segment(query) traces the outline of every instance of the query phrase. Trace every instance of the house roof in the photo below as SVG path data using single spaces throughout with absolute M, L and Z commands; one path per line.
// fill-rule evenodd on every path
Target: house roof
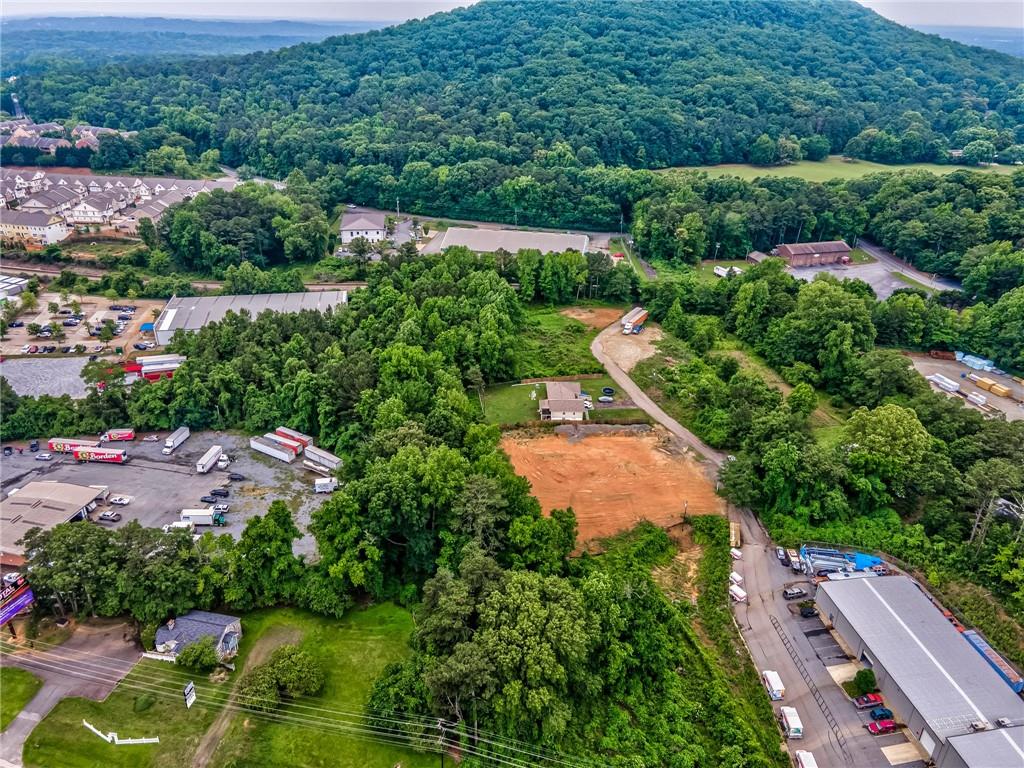
M 357 212 L 345 214 L 342 219 L 340 231 L 347 231 L 381 230 L 385 230 L 385 216 L 383 213 L 369 212 Z
M 574 250 L 585 253 L 589 244 L 589 237 L 583 234 L 493 229 L 474 229 L 451 227 L 444 234 L 435 237 L 423 250 L 427 253 L 437 253 L 453 246 L 464 246 L 475 252 L 482 253 L 491 253 L 500 250 L 516 253 L 521 250 L 537 250 L 542 253 L 559 252 Z
M 583 412 L 585 409 L 583 399 L 544 399 L 540 401 L 540 408 L 543 410 L 569 412 Z
M 194 610 L 168 621 L 157 629 L 155 641 L 158 646 L 173 642 L 178 646 L 185 646 L 195 642 L 204 637 L 210 636 L 218 640 L 227 628 L 232 624 L 240 621 L 239 617 L 205 611 Z
M 984 719 L 993 724 L 1003 716 L 1017 722 L 1024 720 L 1024 703 L 947 620 L 913 580 L 905 576 L 888 576 L 871 579 L 823 582 L 819 587 L 851 624 L 868 649 L 941 739 L 969 734 L 970 723 Z
M 779 245 L 777 249 L 781 255 L 808 255 L 839 252 L 846 253 L 851 250 L 849 245 L 844 241 L 828 241 L 804 243 L 786 244 Z
M 546 395 L 549 400 L 574 400 L 579 398 L 582 390 L 581 385 L 577 382 L 570 382 L 552 381 L 546 383 Z
M 52 223 L 63 221 L 60 217 L 54 214 L 48 214 L 43 212 L 12 210 L 3 210 L 0 214 L 0 221 L 8 224 L 33 227 L 46 227 Z

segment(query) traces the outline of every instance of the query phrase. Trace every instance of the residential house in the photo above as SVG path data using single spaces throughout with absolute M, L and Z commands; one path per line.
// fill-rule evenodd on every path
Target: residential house
M 171 619 L 157 629 L 155 637 L 155 653 L 146 655 L 173 662 L 182 649 L 207 637 L 213 638 L 219 660 L 226 661 L 235 656 L 242 633 L 240 618 L 223 614 L 197 610 L 193 610 Z
M 563 382 L 553 381 L 546 384 L 546 398 L 540 401 L 538 409 L 541 420 L 566 421 L 583 421 L 586 411 L 585 400 L 581 395 L 581 385 L 576 382 Z
M 813 242 L 808 243 L 782 244 L 772 251 L 774 255 L 784 258 L 792 267 L 813 266 L 823 264 L 848 263 L 851 250 L 850 246 L 844 241 L 835 241 Z
M 91 194 L 72 208 L 68 216 L 69 222 L 76 225 L 89 224 L 109 224 L 116 214 L 127 206 L 127 198 L 123 195 L 107 192 Z
M 19 205 L 19 210 L 33 212 L 40 212 L 49 214 L 66 215 L 81 199 L 81 195 L 72 190 L 57 187 L 53 187 L 38 193 L 23 201 Z
M 47 213 L 17 210 L 1 210 L 0 215 L 0 240 L 18 242 L 28 245 L 37 245 L 42 246 L 61 242 L 71 233 L 61 216 Z
M 340 230 L 341 245 L 349 244 L 355 239 L 361 237 L 370 242 L 380 241 L 386 239 L 385 215 L 381 213 L 359 211 L 345 214 L 342 218 Z

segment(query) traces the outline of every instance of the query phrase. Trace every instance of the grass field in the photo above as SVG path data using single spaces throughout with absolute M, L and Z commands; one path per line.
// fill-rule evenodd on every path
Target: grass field
M 31 734 L 24 750 L 25 766 L 81 768 L 118 768 L 190 766 L 198 743 L 225 703 L 234 678 L 224 683 L 211 683 L 204 675 L 190 675 L 164 662 L 143 660 L 103 703 L 79 698 L 62 700 Z M 314 701 L 316 706 L 359 713 L 364 706 L 374 679 L 386 664 L 407 654 L 407 640 L 413 624 L 409 612 L 388 604 L 351 612 L 340 621 L 288 609 L 260 611 L 243 617 L 243 636 L 238 660 L 243 661 L 260 638 L 272 631 L 294 634 L 299 644 L 322 660 L 328 676 L 324 693 Z M 399 763 L 408 768 L 432 766 L 437 760 L 402 748 L 365 741 L 327 730 L 280 725 L 249 715 L 235 715 L 210 764 L 217 766 L 266 766 L 270 768 L 304 768 L 308 766 L 392 766 Z M 115 731 L 122 737 L 159 736 L 159 745 L 109 745 L 82 727 L 83 718 L 102 731 Z M 189 710 L 183 705 L 181 689 L 188 679 L 195 681 L 198 702 Z
M 712 176 L 736 176 L 749 181 L 764 176 L 797 177 L 813 182 L 822 182 L 834 179 L 856 179 L 872 173 L 908 170 L 924 170 L 939 174 L 944 174 L 963 169 L 979 172 L 1008 174 L 1016 170 L 1016 166 L 993 166 L 974 168 L 955 165 L 942 165 L 930 163 L 919 163 L 903 165 L 887 165 L 864 160 L 844 160 L 841 156 L 833 155 L 821 162 L 803 161 L 783 166 L 764 167 L 741 164 L 726 164 L 710 166 L 698 166 L 667 169 L 663 172 L 696 170 L 708 172 Z
M 521 378 L 573 375 L 602 372 L 602 368 L 590 353 L 589 346 L 598 331 L 575 319 L 565 316 L 558 308 L 536 307 L 529 310 L 529 325 L 522 338 L 519 358 L 520 364 L 517 374 Z
M 483 393 L 484 417 L 488 423 L 504 425 L 514 424 L 538 419 L 538 402 L 545 397 L 545 384 L 506 384 L 489 388 Z M 640 408 L 596 408 L 590 411 L 588 417 L 589 421 L 599 423 L 608 420 L 621 420 L 625 419 L 646 420 L 645 414 Z M 591 395 L 595 399 L 601 395 L 602 388 L 610 387 L 618 391 L 618 387 L 608 375 L 595 379 L 580 379 L 581 390 Z M 531 399 L 530 392 L 536 392 L 535 397 Z
M 6 666 L 0 668 L 0 731 L 4 731 L 24 707 L 33 697 L 42 685 L 42 681 L 31 673 L 19 668 Z
M 713 271 L 715 267 L 737 268 L 744 271 L 748 269 L 753 265 L 744 260 L 715 260 L 710 261 L 704 261 L 694 269 L 699 279 L 706 282 L 713 282 L 722 279 L 715 275 Z
M 933 293 L 932 289 L 904 273 L 897 271 L 891 272 L 892 276 L 911 287 L 922 291 L 926 293 Z
M 867 264 L 874 263 L 878 260 L 862 249 L 858 248 L 853 248 L 850 253 L 850 261 L 854 264 Z

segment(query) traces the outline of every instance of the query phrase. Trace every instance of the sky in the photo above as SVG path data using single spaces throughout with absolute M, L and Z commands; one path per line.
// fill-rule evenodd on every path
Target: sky
M 9 16 L 88 15 L 135 16 L 158 16 L 182 18 L 222 18 L 318 20 L 352 20 L 400 21 L 471 4 L 474 0 L 291 0 L 286 5 L 277 0 L 222 0 L 213 4 L 207 0 L 67 0 L 3 0 L 3 14 Z M 1018 0 L 857 0 L 862 4 L 895 21 L 909 26 L 934 25 L 1024 28 L 1024 4 Z

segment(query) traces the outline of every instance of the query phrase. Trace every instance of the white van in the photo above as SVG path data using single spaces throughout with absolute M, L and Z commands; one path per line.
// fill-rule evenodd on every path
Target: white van
M 798 768 L 818 768 L 818 765 L 812 753 L 804 750 L 797 750 L 795 753 L 796 760 Z
M 771 700 L 775 701 L 784 699 L 785 694 L 785 688 L 780 676 L 775 670 L 764 670 L 762 673 L 762 681 L 765 686 Z
M 780 710 L 781 719 L 784 732 L 788 739 L 803 739 L 803 734 L 802 724 L 796 709 L 793 707 L 782 706 Z
M 743 577 L 735 571 L 732 571 L 729 578 L 732 585 L 741 586 L 743 583 Z
M 737 548 L 730 548 L 730 555 L 734 560 L 738 560 L 742 559 L 742 551 Z
M 745 603 L 747 602 L 747 593 L 740 587 L 732 583 L 729 588 L 729 592 L 730 596 L 734 602 Z

